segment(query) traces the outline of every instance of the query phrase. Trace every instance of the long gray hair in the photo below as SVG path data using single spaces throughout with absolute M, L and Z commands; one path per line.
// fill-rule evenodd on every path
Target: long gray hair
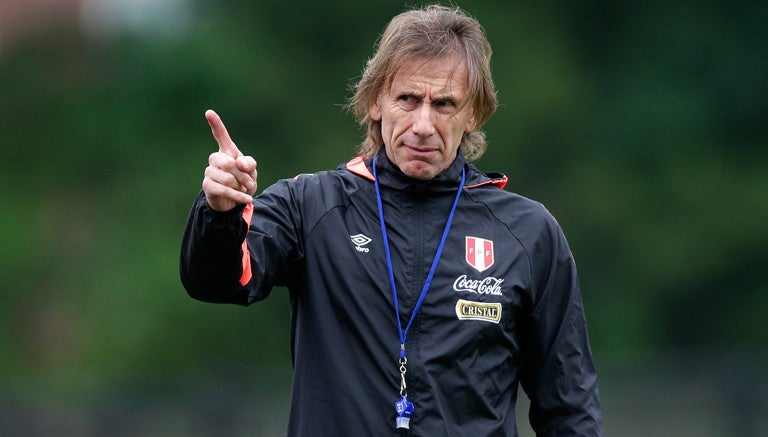
M 347 105 L 361 125 L 367 127 L 367 136 L 357 151 L 364 156 L 374 156 L 383 144 L 380 121 L 372 120 L 368 111 L 378 98 L 384 86 L 391 86 L 392 79 L 405 63 L 415 59 L 430 60 L 458 55 L 467 65 L 468 92 L 475 122 L 475 129 L 464 134 L 460 144 L 466 159 L 470 161 L 479 159 L 486 150 L 485 134 L 479 129 L 495 111 L 498 103 L 490 67 L 492 49 L 479 22 L 458 8 L 450 8 L 438 5 L 431 5 L 408 11 L 395 16 L 387 26 L 377 43 L 375 54 L 367 63 L 360 80 L 352 87 L 354 94 Z

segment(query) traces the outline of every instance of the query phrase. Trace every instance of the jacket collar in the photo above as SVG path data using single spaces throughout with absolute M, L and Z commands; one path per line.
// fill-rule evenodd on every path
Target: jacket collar
M 464 189 L 474 188 L 485 185 L 493 185 L 500 189 L 504 188 L 508 180 L 507 176 L 499 173 L 493 173 L 485 174 L 476 169 L 473 165 L 467 163 L 460 148 L 457 157 L 447 171 L 432 180 L 422 181 L 411 178 L 402 173 L 399 168 L 390 162 L 383 149 L 378 153 L 377 164 L 377 173 L 380 179 L 379 181 L 382 186 L 395 189 L 419 192 L 439 192 L 445 190 L 454 191 L 459 180 L 462 166 L 466 166 L 467 176 Z M 374 180 L 372 169 L 372 158 L 359 156 L 342 166 L 353 173 L 372 181 Z

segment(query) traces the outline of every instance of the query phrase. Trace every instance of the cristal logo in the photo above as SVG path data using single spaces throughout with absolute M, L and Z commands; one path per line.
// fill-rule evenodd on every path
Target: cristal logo
M 499 303 L 485 303 L 469 301 L 458 299 L 456 307 L 456 313 L 459 320 L 475 320 L 488 322 L 499 323 L 502 311 L 502 305 Z
M 363 247 L 372 241 L 372 239 L 368 237 L 363 234 L 358 234 L 350 236 L 351 241 L 355 244 L 357 251 L 367 253 L 369 252 L 369 248 Z
M 502 295 L 501 283 L 505 280 L 503 279 L 492 277 L 485 277 L 487 278 L 477 280 L 468 278 L 467 275 L 462 275 L 455 280 L 453 287 L 455 291 L 462 291 L 480 294 Z

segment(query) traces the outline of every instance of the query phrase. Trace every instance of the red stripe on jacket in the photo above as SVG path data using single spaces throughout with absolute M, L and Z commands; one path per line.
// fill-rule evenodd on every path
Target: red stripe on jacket
M 252 279 L 252 273 L 250 255 L 247 243 L 247 232 L 246 237 L 242 244 L 242 274 L 239 281 L 242 286 L 244 286 Z M 253 203 L 247 203 L 242 215 L 243 219 L 246 223 L 249 230 L 253 214 Z

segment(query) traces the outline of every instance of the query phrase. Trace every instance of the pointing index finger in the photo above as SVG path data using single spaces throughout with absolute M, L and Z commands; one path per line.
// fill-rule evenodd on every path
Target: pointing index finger
M 209 109 L 205 112 L 205 116 L 212 131 L 213 135 L 219 146 L 219 151 L 225 153 L 233 158 L 237 158 L 243 155 L 232 140 L 229 135 L 227 130 L 218 114 L 214 111 Z

